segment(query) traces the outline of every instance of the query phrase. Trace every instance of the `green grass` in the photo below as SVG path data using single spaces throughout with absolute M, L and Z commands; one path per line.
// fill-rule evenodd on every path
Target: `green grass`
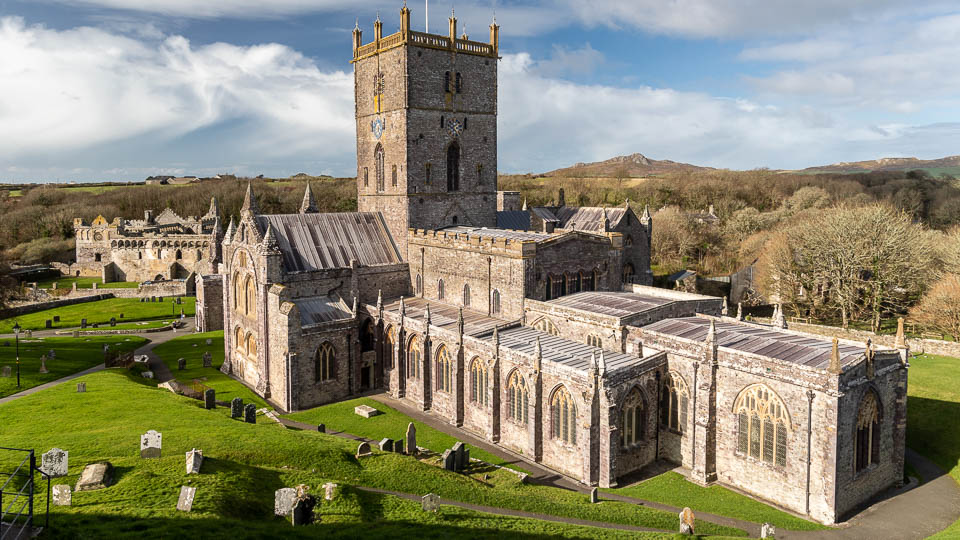
M 12 318 L 0 320 L 0 334 L 11 334 L 14 323 L 19 323 L 22 329 L 40 330 L 44 329 L 46 320 L 52 320 L 55 315 L 60 315 L 60 322 L 53 323 L 53 329 L 63 329 L 79 327 L 82 319 L 86 317 L 88 325 L 97 323 L 101 326 L 108 325 L 111 317 L 115 317 L 119 323 L 124 322 L 148 320 L 169 320 L 174 312 L 178 317 L 182 308 L 186 316 L 193 316 L 195 312 L 195 297 L 183 297 L 181 305 L 176 305 L 171 298 L 165 298 L 163 302 L 149 302 L 141 303 L 139 298 L 113 298 L 92 302 L 70 305 Z M 119 314 L 125 315 L 122 319 Z
M 674 472 L 667 472 L 633 486 L 602 491 L 644 499 L 680 507 L 689 507 L 695 511 L 707 512 L 759 523 L 769 522 L 779 528 L 790 530 L 825 530 L 829 527 L 794 516 L 748 497 L 719 486 L 701 487 L 686 480 L 681 474 Z
M 67 276 L 56 279 L 46 280 L 38 282 L 38 287 L 44 289 L 52 289 L 53 283 L 57 283 L 57 289 L 71 289 L 73 283 L 76 283 L 78 289 L 91 289 L 96 282 L 98 289 L 123 288 L 138 288 L 139 282 L 111 282 L 104 284 L 101 278 L 97 277 L 71 277 Z
M 359 494 L 346 486 L 368 486 L 421 495 L 432 491 L 444 498 L 539 513 L 673 530 L 677 521 L 675 514 L 617 502 L 587 503 L 587 495 L 546 487 L 521 484 L 511 472 L 475 467 L 460 475 L 410 457 L 380 452 L 359 461 L 353 456 L 357 443 L 314 432 L 289 430 L 261 418 L 255 426 L 231 419 L 227 408 L 204 410 L 198 401 L 175 395 L 123 370 L 107 370 L 85 377 L 88 392 L 80 394 L 68 383 L 0 405 L 5 446 L 43 450 L 56 446 L 70 451 L 70 475 L 55 482 L 73 485 L 85 464 L 108 459 L 115 467 L 115 484 L 105 490 L 73 493 L 73 507 L 51 506 L 51 536 L 64 538 L 177 537 L 211 538 L 216 537 L 261 538 L 283 535 L 333 535 L 352 538 L 385 532 L 394 537 L 454 538 L 535 537 L 546 534 L 569 537 L 622 538 L 641 535 L 493 516 L 444 507 L 437 515 L 421 513 L 416 505 L 390 497 Z M 320 502 L 321 524 L 295 531 L 272 516 L 274 490 L 306 483 L 316 494 L 327 480 L 342 485 L 342 496 L 335 502 Z M 150 428 L 163 433 L 162 459 L 139 459 L 139 436 Z M 202 449 L 205 457 L 202 474 L 187 478 L 184 473 L 184 453 L 192 448 Z M 181 484 L 198 487 L 193 511 L 187 514 L 174 510 Z M 744 536 L 744 531 L 700 521 L 699 533 Z M 0 451 L 0 471 L 20 457 Z M 642 535 L 645 538 L 672 538 L 672 533 Z M 40 493 L 35 504 L 45 507 L 45 492 Z
M 137 336 L 95 336 L 84 339 L 77 339 L 56 337 L 26 340 L 21 339 L 19 348 L 20 358 L 21 388 L 16 388 L 16 340 L 12 338 L 0 340 L 0 369 L 4 366 L 11 366 L 12 378 L 0 378 L 0 398 L 88 369 L 103 362 L 103 344 L 109 344 L 112 350 L 132 351 L 149 341 Z M 49 373 L 45 374 L 38 373 L 41 364 L 40 357 L 52 349 L 56 352 L 56 359 L 47 359 L 46 364 Z
M 179 316 L 175 319 L 169 317 L 165 320 L 145 321 L 122 323 L 118 323 L 113 328 L 108 325 L 99 327 L 95 329 L 89 328 L 85 330 L 77 330 L 82 334 L 90 334 L 105 330 L 144 330 L 164 327 L 169 325 L 179 319 Z
M 242 398 L 245 403 L 254 402 L 258 408 L 269 407 L 267 403 L 244 384 L 219 371 L 224 359 L 224 344 L 223 331 L 191 334 L 176 338 L 155 347 L 154 353 L 161 358 L 170 370 L 177 381 L 188 385 L 195 379 L 204 379 L 203 384 L 215 390 L 217 401 L 229 401 L 236 397 Z M 210 351 L 212 358 L 212 368 L 204 368 L 202 361 L 203 353 Z M 182 357 L 187 360 L 187 369 L 179 371 L 177 360 Z M 210 345 L 205 345 L 208 338 L 212 340 Z
M 324 423 L 327 430 L 341 431 L 370 439 L 377 440 L 387 437 L 394 439 L 404 439 L 408 424 L 412 421 L 416 429 L 417 445 L 441 454 L 445 449 L 452 447 L 459 439 L 413 419 L 394 409 L 371 398 L 359 398 L 340 402 L 286 415 L 285 418 L 315 425 Z M 479 448 L 471 447 L 471 457 L 509 468 L 526 472 L 514 462 L 508 462 Z M 365 404 L 380 410 L 383 414 L 370 418 L 365 418 L 355 414 L 354 407 Z

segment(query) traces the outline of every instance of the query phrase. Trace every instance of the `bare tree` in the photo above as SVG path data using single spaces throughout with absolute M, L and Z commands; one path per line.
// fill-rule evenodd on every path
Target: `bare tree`
M 910 311 L 910 318 L 922 327 L 951 335 L 955 341 L 960 341 L 960 276 L 951 273 L 943 276 L 926 294 L 917 306 Z

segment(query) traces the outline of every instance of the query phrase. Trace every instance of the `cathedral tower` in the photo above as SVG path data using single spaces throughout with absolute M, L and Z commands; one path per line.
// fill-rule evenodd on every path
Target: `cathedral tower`
M 382 35 L 383 22 L 376 20 L 373 41 L 364 45 L 359 27 L 353 31 L 353 61 L 355 72 L 355 106 L 357 137 L 357 156 L 358 210 L 362 212 L 382 212 L 405 261 L 407 228 L 435 229 L 451 225 L 496 226 L 497 156 L 497 74 L 499 26 L 490 24 L 490 43 L 470 41 L 465 32 L 457 38 L 457 19 L 452 15 L 449 20 L 449 34 L 444 36 L 412 31 L 409 10 L 405 6 L 401 11 L 400 32 L 387 36 Z

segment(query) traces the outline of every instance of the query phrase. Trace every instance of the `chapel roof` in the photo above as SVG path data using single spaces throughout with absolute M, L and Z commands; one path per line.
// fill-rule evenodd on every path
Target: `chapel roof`
M 498 211 L 496 216 L 497 220 L 497 228 L 524 231 L 530 230 L 531 224 L 530 213 L 525 210 L 520 210 L 516 211 Z
M 577 293 L 560 297 L 547 303 L 615 317 L 626 317 L 659 307 L 684 298 L 673 298 L 626 292 L 604 291 L 590 291 Z
M 456 331 L 460 307 L 435 300 L 428 301 L 419 297 L 404 298 L 405 315 L 409 318 L 424 319 L 426 307 L 429 303 L 431 315 L 431 326 L 443 328 L 452 331 Z M 482 312 L 464 307 L 463 311 L 465 335 L 480 335 L 486 332 L 492 332 L 494 327 L 504 325 L 508 321 L 489 316 Z M 400 305 L 399 299 L 384 305 L 384 312 L 399 313 Z
M 321 296 L 300 298 L 293 300 L 300 313 L 301 321 L 302 326 L 353 318 L 353 314 L 351 309 L 343 299 L 335 295 L 333 296 Z
M 495 228 L 460 226 L 455 226 L 442 229 L 446 233 L 464 234 L 473 237 L 502 239 L 524 241 L 533 241 L 537 242 L 551 239 L 556 237 L 556 235 L 529 231 L 512 230 Z
M 604 232 L 604 218 L 608 219 L 610 228 L 615 227 L 626 214 L 627 209 L 622 207 L 605 208 L 599 207 L 573 207 L 566 206 L 556 209 L 555 213 L 559 220 L 562 228 L 593 232 Z

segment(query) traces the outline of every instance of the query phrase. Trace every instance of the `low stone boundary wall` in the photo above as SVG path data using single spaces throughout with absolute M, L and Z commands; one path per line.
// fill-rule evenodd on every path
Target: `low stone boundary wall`
M 78 330 L 81 336 L 102 335 L 116 335 L 137 334 L 163 332 L 182 327 L 179 324 L 175 323 L 167 326 L 144 329 L 117 329 L 111 330 L 108 328 L 91 330 L 87 329 L 83 330 Z M 56 335 L 72 335 L 74 329 L 69 330 L 56 331 Z
M 0 319 L 4 319 L 38 312 L 55 308 L 113 298 L 114 293 L 101 293 L 99 294 L 38 303 L 14 307 L 0 310 Z
M 845 330 L 840 327 L 794 322 L 788 322 L 788 329 L 824 336 L 863 342 L 870 339 L 874 344 L 887 347 L 894 347 L 895 335 L 878 335 L 870 331 L 851 329 Z M 911 353 L 920 354 L 930 354 L 960 358 L 960 343 L 924 338 L 907 338 L 906 342 Z M 753 318 L 753 320 L 769 322 L 769 319 Z

